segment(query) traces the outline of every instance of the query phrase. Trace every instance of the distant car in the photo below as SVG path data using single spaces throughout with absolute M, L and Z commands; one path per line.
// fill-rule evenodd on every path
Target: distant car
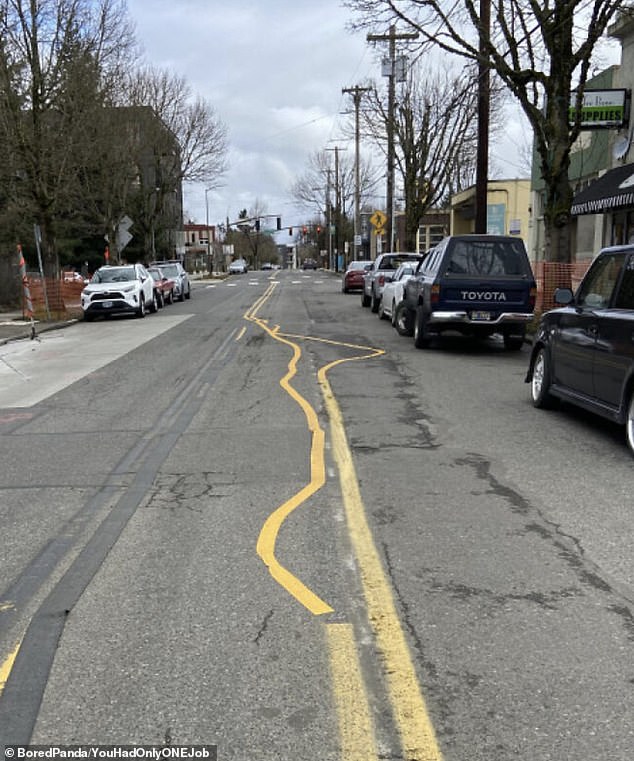
M 237 259 L 230 263 L 229 268 L 229 274 L 244 274 L 248 272 L 248 265 L 245 259 L 241 258 Z
M 364 285 L 361 300 L 362 307 L 371 307 L 371 311 L 376 313 L 378 311 L 386 276 L 393 274 L 403 262 L 408 261 L 420 262 L 425 256 L 414 252 L 388 252 L 377 256 L 372 265 L 372 268 L 367 271 L 364 276 Z
M 75 271 L 65 271 L 62 276 L 65 283 L 79 283 L 84 284 L 88 282 L 88 279 L 83 276 L 79 273 Z
M 181 302 L 191 298 L 191 283 L 188 274 L 179 260 L 164 260 L 152 262 L 150 266 L 158 266 L 166 276 L 174 281 L 174 287 L 173 296 Z
M 302 269 L 305 270 L 316 270 L 317 268 L 317 263 L 314 259 L 310 258 L 308 258 L 303 261 L 302 265 Z
M 145 267 L 139 263 L 134 265 L 104 266 L 98 269 L 83 290 L 81 296 L 81 303 L 85 321 L 90 321 L 99 316 L 131 313 L 143 318 L 147 311 L 155 312 L 159 309 L 154 290 L 154 281 Z
M 568 287 L 555 290 L 555 302 L 562 305 L 542 315 L 533 343 L 526 381 L 531 384 L 532 405 L 539 408 L 553 407 L 560 399 L 625 426 L 626 442 L 634 454 L 634 245 L 604 248 L 595 259 L 579 286 L 575 295 Z
M 389 319 L 394 323 L 397 307 L 403 298 L 403 292 L 405 284 L 415 273 L 420 263 L 412 262 L 407 261 L 401 264 L 393 275 L 386 275 L 380 303 L 378 310 L 378 315 L 380 319 Z
M 263 271 L 266 270 L 273 270 L 273 266 L 272 263 L 268 262 L 264 262 L 266 263 L 263 263 L 261 268 Z
M 355 290 L 361 290 L 363 287 L 363 274 L 371 268 L 372 264 L 372 260 L 355 260 L 350 262 L 342 277 L 342 284 L 341 288 L 343 293 L 348 293 Z
M 175 281 L 167 276 L 163 270 L 157 266 L 150 266 L 147 270 L 154 281 L 154 288 L 157 300 L 158 306 L 162 307 L 166 304 L 172 304 L 174 297 Z

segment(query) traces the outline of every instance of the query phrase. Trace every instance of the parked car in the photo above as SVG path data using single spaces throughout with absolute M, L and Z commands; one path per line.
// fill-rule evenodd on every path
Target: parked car
M 132 313 L 139 317 L 145 317 L 146 311 L 155 312 L 159 309 L 154 290 L 154 281 L 145 267 L 139 263 L 134 265 L 104 266 L 97 270 L 89 283 L 83 290 L 81 296 L 81 304 L 85 321 L 90 321 L 99 316 Z
M 158 266 L 152 266 L 147 269 L 154 282 L 154 288 L 158 305 L 159 307 L 163 307 L 164 305 L 173 303 L 175 286 L 175 281 L 171 278 L 167 277 L 166 273 Z
M 230 263 L 229 268 L 229 274 L 244 274 L 248 272 L 248 265 L 245 259 L 241 258 L 237 259 Z
M 74 271 L 64 271 L 62 277 L 64 283 L 73 283 L 86 284 L 89 280 L 78 272 Z
M 349 264 L 342 277 L 342 293 L 348 293 L 354 290 L 361 290 L 363 287 L 363 276 L 367 270 L 372 267 L 372 260 L 352 260 Z
M 266 270 L 273 270 L 273 264 L 270 262 L 266 262 L 262 264 L 261 268 L 263 271 Z
M 555 303 L 563 305 L 542 315 L 533 344 L 526 381 L 530 383 L 532 401 L 535 407 L 547 408 L 562 400 L 624 425 L 628 447 L 634 452 L 634 245 L 604 248 L 593 262 L 574 295 L 570 288 L 558 288 L 555 293 Z
M 302 264 L 302 269 L 305 270 L 316 270 L 317 268 L 317 261 L 311 258 L 305 258 Z
M 188 274 L 179 260 L 165 260 L 152 262 L 150 266 L 158 266 L 166 276 L 174 281 L 174 287 L 173 296 L 181 302 L 191 298 L 191 283 Z
M 405 283 L 415 274 L 421 262 L 405 262 L 399 266 L 394 275 L 386 275 L 381 298 L 378 310 L 378 315 L 380 319 L 391 319 L 393 324 L 396 313 L 396 307 L 402 301 Z
M 536 285 L 523 241 L 515 236 L 483 235 L 471 234 L 448 236 L 430 251 L 416 274 L 405 284 L 403 301 L 397 308 L 395 326 L 401 335 L 413 335 L 416 348 L 429 347 L 433 337 L 447 331 L 457 331 L 464 335 L 481 338 L 500 333 L 508 350 L 519 350 L 525 341 L 526 324 L 532 320 L 536 295 Z
M 379 254 L 374 261 L 371 269 L 366 272 L 364 276 L 364 284 L 361 299 L 361 303 L 363 307 L 370 307 L 372 312 L 378 312 L 379 305 L 381 298 L 386 276 L 393 275 L 400 265 L 402 263 L 406 261 L 419 261 L 424 257 L 421 254 L 409 252 L 392 253 Z

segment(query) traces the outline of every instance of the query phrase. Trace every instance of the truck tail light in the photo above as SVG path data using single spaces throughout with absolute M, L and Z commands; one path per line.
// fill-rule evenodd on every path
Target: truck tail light
M 534 310 L 536 302 L 536 295 L 537 291 L 536 287 L 532 287 L 530 290 L 529 295 L 529 303 L 532 311 L 533 310 Z
M 441 289 L 439 283 L 431 286 L 430 298 L 431 304 L 436 304 L 439 302 Z

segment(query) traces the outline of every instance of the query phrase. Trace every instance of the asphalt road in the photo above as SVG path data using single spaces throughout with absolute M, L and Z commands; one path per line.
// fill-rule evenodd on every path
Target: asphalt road
M 394 758 L 455 761 L 630 761 L 634 744 L 634 518 L 631 508 L 632 461 L 619 428 L 569 408 L 550 413 L 532 409 L 524 381 L 529 352 L 507 353 L 496 340 L 475 345 L 451 338 L 423 352 L 360 304 L 359 295 L 342 295 L 337 277 L 329 273 L 248 273 L 211 286 L 198 283 L 192 299 L 144 318 L 80 324 L 0 347 L 0 742 L 111 744 L 216 744 L 219 759 L 353 759 Z

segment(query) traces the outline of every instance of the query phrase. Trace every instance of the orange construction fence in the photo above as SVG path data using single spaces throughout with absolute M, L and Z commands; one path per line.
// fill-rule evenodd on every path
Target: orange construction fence
M 34 314 L 38 319 L 47 319 L 47 308 L 52 319 L 67 319 L 81 316 L 81 294 L 84 284 L 73 282 L 65 282 L 60 279 L 35 277 L 31 276 L 28 281 Z M 23 304 L 23 313 L 27 305 Z
M 533 264 L 533 270 L 537 284 L 536 313 L 541 313 L 557 306 L 554 301 L 554 292 L 559 287 L 567 287 L 575 291 L 590 265 L 590 261 L 567 263 L 547 262 L 541 261 Z

